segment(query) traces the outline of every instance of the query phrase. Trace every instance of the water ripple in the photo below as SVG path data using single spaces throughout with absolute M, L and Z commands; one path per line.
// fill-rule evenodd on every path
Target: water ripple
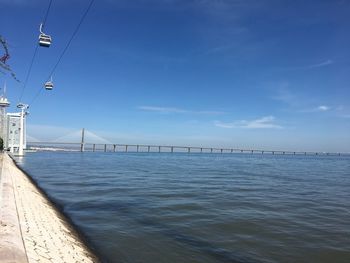
M 286 262 L 350 262 L 350 158 L 303 156 L 281 156 L 226 154 L 131 154 L 95 153 L 34 153 L 27 155 L 20 164 L 27 170 L 45 191 L 58 203 L 109 262 L 161 262 L 168 263 L 198 262 L 207 263 L 228 262 L 237 263 L 264 262 L 269 263 Z

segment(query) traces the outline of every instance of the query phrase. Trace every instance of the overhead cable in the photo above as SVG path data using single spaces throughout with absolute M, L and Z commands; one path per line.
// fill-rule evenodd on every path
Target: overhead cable
M 28 82 L 34 62 L 38 49 L 38 45 L 36 42 L 36 47 L 33 54 L 26 76 L 21 92 L 19 98 L 18 102 L 20 102 L 21 101 L 24 94 L 24 92 Z M 53 0 L 50 0 L 44 16 L 43 22 L 44 26 L 47 20 L 48 16 L 52 3 Z
M 69 40 L 66 45 L 59 57 L 56 63 L 50 72 L 46 80 L 49 80 L 57 68 L 66 52 L 67 51 L 75 36 L 78 32 L 84 20 L 92 6 L 95 0 L 91 0 L 88 6 L 80 20 L 75 29 Z M 32 100 L 30 104 L 32 105 L 34 102 L 38 97 L 43 89 L 44 88 L 40 87 Z

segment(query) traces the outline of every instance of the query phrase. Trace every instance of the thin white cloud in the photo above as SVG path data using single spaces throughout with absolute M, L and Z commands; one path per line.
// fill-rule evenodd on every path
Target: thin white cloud
M 334 61 L 332 60 L 328 60 L 315 64 L 306 66 L 306 67 L 303 68 L 308 69 L 318 68 L 330 65 L 334 63 Z
M 325 105 L 322 105 L 312 108 L 301 110 L 298 112 L 305 113 L 310 113 L 321 112 L 325 112 L 333 110 L 333 108 L 329 106 Z
M 204 110 L 196 111 L 184 109 L 173 107 L 167 107 L 149 106 L 140 106 L 137 108 L 144 111 L 148 111 L 160 113 L 182 113 L 180 114 L 189 113 L 195 114 L 212 115 L 218 115 L 223 114 L 226 112 L 218 111 L 212 111 Z
M 300 113 L 312 113 L 316 114 L 317 113 L 321 114 L 323 113 L 327 113 L 326 116 L 330 116 L 340 118 L 350 119 L 349 109 L 344 106 L 345 105 L 331 106 L 325 105 L 321 105 L 316 107 L 298 111 Z
M 327 60 L 325 60 L 318 63 L 305 65 L 298 66 L 292 67 L 283 67 L 276 69 L 279 71 L 287 71 L 304 70 L 310 70 L 319 68 L 329 66 L 335 63 L 333 60 L 329 59 Z
M 275 124 L 275 117 L 273 116 L 265 116 L 267 117 L 262 117 L 262 118 L 251 121 L 242 121 L 242 127 L 247 128 L 283 128 L 279 125 Z
M 325 105 L 321 105 L 319 106 L 314 110 L 319 111 L 328 111 L 332 108 L 330 107 Z
M 350 119 L 350 109 L 347 107 L 343 105 L 338 105 L 338 106 L 334 108 L 335 112 L 336 112 L 336 116 L 342 118 Z
M 211 115 L 219 115 L 224 114 L 227 112 L 219 111 L 208 111 L 205 110 L 201 111 L 189 111 L 196 114 L 202 114 L 206 115 L 204 114 Z
M 305 96 L 301 96 L 301 95 L 298 96 L 290 90 L 289 85 L 289 84 L 285 82 L 283 83 L 277 84 L 277 89 L 273 92 L 275 92 L 275 95 L 270 98 L 272 99 L 281 102 L 285 104 L 294 112 L 301 113 L 324 112 L 339 110 L 343 107 L 339 107 L 335 108 L 335 107 L 323 104 L 316 106 L 315 105 L 315 99 L 306 98 Z
M 234 128 L 238 126 L 234 123 L 227 123 L 219 121 L 216 121 L 215 120 L 214 125 L 221 128 Z
M 166 107 L 148 106 L 141 106 L 137 108 L 145 111 L 150 111 L 162 113 L 186 113 L 187 111 L 183 109 L 176 108 L 170 107 Z
M 277 83 L 273 84 L 273 91 L 274 95 L 270 97 L 272 98 L 271 99 L 281 102 L 290 106 L 291 107 L 300 107 L 301 102 L 300 98 L 293 93 L 290 88 L 290 84 L 287 82 L 279 82 L 281 83 Z
M 276 124 L 274 116 L 266 116 L 261 118 L 253 120 L 247 121 L 249 120 L 242 120 L 230 123 L 227 123 L 219 121 L 215 121 L 214 124 L 215 126 L 223 128 L 236 128 L 257 129 L 268 129 L 266 128 L 275 129 L 279 129 L 283 128 L 283 127 L 277 124 Z

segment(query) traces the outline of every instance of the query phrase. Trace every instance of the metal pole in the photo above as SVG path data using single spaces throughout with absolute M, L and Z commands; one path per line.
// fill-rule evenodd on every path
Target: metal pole
M 148 152 L 150 152 L 150 146 L 148 146 Z
M 84 136 L 85 130 L 83 127 L 82 132 L 81 143 L 81 147 L 80 151 L 83 152 L 84 152 Z
M 139 152 L 139 145 L 137 145 L 137 152 Z
M 113 152 L 116 152 L 116 145 L 114 143 L 113 148 Z
M 173 153 L 174 149 L 173 145 L 171 148 L 171 153 Z
M 161 146 L 159 146 L 159 154 L 161 151 Z
M 12 130 L 12 137 L 11 135 L 12 139 L 11 137 L 12 142 L 10 150 L 11 153 L 14 153 L 14 130 Z
M 108 151 L 107 150 L 107 144 L 105 144 L 104 147 L 104 152 Z
M 93 144 L 93 152 L 95 152 L 95 144 Z
M 129 151 L 128 150 L 128 145 L 125 145 L 125 152 Z

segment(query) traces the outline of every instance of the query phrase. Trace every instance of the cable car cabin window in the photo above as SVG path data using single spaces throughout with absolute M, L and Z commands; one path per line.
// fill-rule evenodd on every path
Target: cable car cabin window
M 45 89 L 48 90 L 52 90 L 53 88 L 53 83 L 48 82 L 48 83 L 45 84 Z
M 50 45 L 50 43 L 40 41 L 39 45 L 45 47 L 49 47 Z

